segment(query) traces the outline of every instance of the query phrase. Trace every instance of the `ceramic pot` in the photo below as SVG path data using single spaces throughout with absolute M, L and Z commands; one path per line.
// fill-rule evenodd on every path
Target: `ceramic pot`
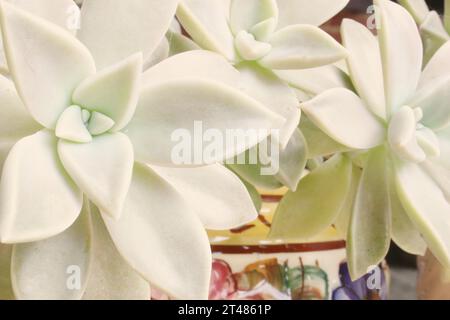
M 293 241 L 289 242 L 266 240 L 268 235 L 273 215 L 285 191 L 281 190 L 279 192 L 264 195 L 261 212 L 257 220 L 241 228 L 224 232 L 209 232 L 213 255 L 213 266 L 210 291 L 210 299 L 243 300 L 325 300 L 329 299 L 338 300 L 371 300 L 387 298 L 388 278 L 385 266 L 380 266 L 370 274 L 354 282 L 350 280 L 346 262 L 345 242 L 338 235 L 334 228 L 330 228 L 307 243 Z

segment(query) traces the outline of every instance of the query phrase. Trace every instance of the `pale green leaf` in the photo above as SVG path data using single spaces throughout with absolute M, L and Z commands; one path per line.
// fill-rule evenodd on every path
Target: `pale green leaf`
M 118 0 L 83 0 L 80 20 L 81 24 L 77 36 L 87 46 L 94 57 L 99 70 L 116 63 L 138 52 L 142 53 L 146 62 L 163 39 L 174 17 L 179 0 L 130 0 L 126 1 Z
M 167 181 L 182 195 L 191 211 L 198 215 L 206 229 L 213 230 L 225 230 L 237 228 L 256 219 L 257 213 L 253 205 L 251 197 L 239 178 L 232 172 L 223 166 L 215 163 L 214 165 L 194 168 L 172 168 L 151 166 L 153 169 Z
M 368 107 L 373 113 L 382 119 L 386 119 L 386 105 L 382 66 L 379 44 L 377 40 L 370 30 L 361 24 L 355 21 L 346 18 L 341 25 L 341 34 L 343 39 L 343 43 L 348 52 L 347 64 L 351 77 L 353 83 L 357 91 Z
M 345 202 L 334 224 L 335 228 L 344 239 L 346 239 L 349 227 L 355 201 L 360 182 L 362 173 L 362 169 L 355 165 L 353 165 L 352 172 L 352 178 L 351 185 L 348 192 Z
M 82 193 L 65 172 L 58 158 L 56 150 L 56 139 L 51 132 L 44 130 L 24 138 L 14 145 L 4 164 L 0 186 L 0 238 L 3 243 L 18 243 L 42 240 L 56 235 L 64 231 L 77 219 L 82 207 Z
M 91 55 L 85 46 L 65 30 L 54 24 L 20 9 L 3 1 L 1 8 L 1 15 L 0 19 L 6 55 L 10 71 L 18 91 L 25 105 L 35 120 L 48 128 L 54 128 L 59 117 L 63 110 L 71 105 L 72 92 L 82 80 L 95 72 L 95 65 Z
M 283 126 L 285 120 L 269 110 L 265 106 L 238 90 L 215 81 L 196 78 L 185 78 L 147 85 L 142 91 L 139 104 L 134 117 L 126 131 L 133 144 L 137 160 L 156 165 L 166 166 L 181 165 L 190 166 L 216 163 L 235 156 L 256 145 L 270 134 L 272 129 L 278 129 Z M 196 148 L 192 154 L 193 138 L 200 144 L 204 134 L 210 134 L 211 143 L 207 144 L 210 148 Z M 236 143 L 225 143 L 224 138 L 228 129 L 239 137 Z M 238 135 L 243 132 L 250 134 Z M 266 135 L 259 135 L 261 131 Z
M 134 115 L 140 92 L 141 76 L 143 65 L 142 54 L 138 53 L 131 56 L 108 67 L 94 75 L 82 81 L 73 93 L 72 97 L 73 103 L 93 112 L 101 113 L 112 119 L 115 123 L 111 131 L 115 132 L 123 129 Z
M 426 18 L 426 17 L 429 12 L 429 9 L 427 4 L 425 0 L 399 0 L 399 3 L 403 6 L 408 10 L 415 20 L 417 24 L 421 25 Z
M 227 14 L 223 6 L 223 0 L 181 0 L 177 10 L 177 17 L 183 27 L 197 44 L 201 47 L 221 54 L 230 60 L 234 60 L 235 56 L 234 41 L 232 33 L 229 27 Z
M 94 138 L 92 142 L 87 144 L 72 143 L 61 139 L 58 143 L 58 153 L 61 161 L 66 171 L 88 198 L 104 212 L 115 218 L 120 217 L 131 180 L 134 161 L 132 144 L 128 138 L 122 133 L 118 132 L 113 134 L 105 134 Z
M 306 140 L 302 133 L 299 129 L 296 129 L 285 149 L 281 150 L 279 156 L 279 170 L 275 178 L 291 190 L 296 191 L 299 182 L 303 175 L 307 160 L 308 153 Z
M 106 228 L 98 210 L 95 206 L 91 205 L 91 213 L 93 229 L 93 234 L 92 255 L 90 269 L 90 276 L 83 296 L 83 300 L 149 300 L 151 295 L 149 283 L 142 278 L 124 259 L 117 250 Z
M 450 267 L 450 234 L 448 231 L 450 227 L 450 203 L 437 183 L 419 165 L 411 163 L 397 163 L 396 168 L 396 178 L 397 192 L 400 199 L 407 214 L 424 238 L 427 243 L 429 248 L 442 264 L 447 267 Z
M 313 171 L 302 179 L 299 184 L 296 192 L 288 192 L 281 202 L 275 214 L 270 233 L 270 239 L 281 239 L 301 241 L 310 239 L 332 225 L 344 205 L 347 194 L 351 184 L 351 175 L 352 167 L 351 160 L 345 156 L 341 155 L 336 155 L 320 167 Z
M 391 217 L 389 197 L 389 184 L 387 168 L 387 156 L 384 147 L 380 147 L 370 152 L 368 160 L 363 172 L 357 194 L 350 223 L 350 227 L 347 236 L 347 254 L 350 272 L 352 279 L 356 280 L 370 271 L 384 259 L 389 249 L 391 237 Z
M 167 182 L 148 167 L 137 163 L 134 169 L 134 175 L 123 213 L 119 220 L 115 220 L 105 215 L 103 217 L 112 239 L 123 258 L 153 286 L 166 292 L 171 296 L 178 299 L 206 299 L 208 295 L 211 267 L 211 253 L 207 235 L 200 220 L 189 208 L 179 193 Z
M 298 70 L 276 70 L 275 72 L 280 78 L 289 83 L 290 86 L 303 91 L 312 96 L 317 95 L 327 90 L 335 88 L 346 88 L 352 90 L 353 88 L 349 76 L 337 67 L 332 65 Z
M 269 54 L 259 61 L 266 68 L 283 70 L 290 69 L 301 69 L 317 67 L 333 63 L 346 57 L 347 53 L 345 49 L 335 40 L 329 35 L 320 29 L 310 25 L 292 25 L 277 31 L 269 37 L 268 43 L 272 45 L 272 49 Z
M 308 159 L 325 156 L 331 155 L 335 153 L 342 152 L 350 150 L 351 149 L 340 144 L 336 141 L 332 139 L 311 122 L 307 117 L 302 117 L 301 122 L 299 127 L 306 140 L 307 144 L 308 155 Z
M 408 12 L 401 6 L 391 1 L 385 0 L 375 0 L 374 3 L 378 7 L 377 16 L 380 20 L 379 23 L 380 29 L 378 33 L 382 58 L 386 98 L 387 112 L 388 116 L 406 103 L 409 98 L 415 92 L 421 74 L 423 57 L 423 46 L 417 26 L 414 20 Z
M 383 123 L 372 113 L 367 108 L 363 101 L 354 93 L 348 89 L 340 88 L 328 90 L 316 97 L 301 104 L 302 110 L 314 124 L 339 143 L 354 149 L 368 149 L 379 145 L 385 141 L 386 130 Z
M 92 226 L 87 200 L 80 216 L 72 226 L 62 233 L 54 237 L 44 240 L 30 243 L 13 245 L 11 276 L 15 295 L 17 299 L 30 300 L 74 300 L 81 299 L 88 281 L 92 254 Z

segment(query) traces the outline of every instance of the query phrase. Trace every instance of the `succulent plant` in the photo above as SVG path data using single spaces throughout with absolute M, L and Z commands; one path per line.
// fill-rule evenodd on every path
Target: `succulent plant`
M 272 237 L 310 237 L 338 220 L 341 228 L 347 228 L 347 252 L 350 273 L 353 279 L 359 278 L 385 258 L 391 239 L 406 251 L 416 254 L 424 254 L 427 245 L 444 266 L 450 266 L 450 241 L 448 235 L 450 204 L 449 108 L 448 99 L 450 71 L 448 61 L 450 42 L 441 47 L 422 71 L 423 49 L 419 32 L 411 15 L 402 7 L 388 0 L 374 1 L 378 11 L 378 39 L 364 26 L 352 20 L 345 20 L 342 25 L 343 42 L 349 53 L 347 60 L 348 70 L 356 92 L 345 88 L 330 89 L 302 104 L 302 109 L 311 121 L 331 138 L 354 151 L 336 154 L 301 181 L 297 193 L 288 194 L 281 204 L 274 222 Z
M 211 57 L 208 52 L 198 51 L 167 59 L 143 73 L 144 65 L 163 38 L 173 19 L 178 1 L 134 0 L 84 0 L 81 12 L 81 27 L 75 36 L 51 21 L 67 13 L 57 6 L 50 21 L 5 1 L 1 1 L 0 20 L 8 72 L 12 79 L 0 78 L 1 164 L 0 200 L 1 282 L 0 295 L 22 299 L 51 298 L 64 299 L 114 297 L 150 298 L 148 282 L 177 298 L 207 298 L 212 256 L 205 229 L 229 229 L 253 220 L 257 214 L 246 188 L 236 175 L 219 163 L 245 150 L 247 144 L 242 143 L 234 149 L 227 149 L 195 167 L 176 167 L 170 155 L 174 146 L 169 134 L 181 127 L 193 135 L 192 123 L 199 120 L 206 127 L 222 131 L 232 128 L 245 130 L 249 128 L 268 129 L 281 127 L 285 121 L 239 89 L 227 84 L 226 76 L 239 74 L 225 59 L 210 58 L 207 70 L 195 61 Z M 54 1 L 40 1 L 40 10 L 51 9 Z M 223 77 L 214 81 L 207 74 L 219 69 Z M 70 272 L 80 273 L 79 285 L 70 276 Z M 261 141 L 253 138 L 250 147 Z
M 337 13 L 347 4 L 349 0 L 324 0 L 313 3 L 309 1 L 299 0 L 292 1 L 288 0 L 279 1 L 275 0 L 182 0 L 177 11 L 177 17 L 183 27 L 199 47 L 221 54 L 240 71 L 241 77 L 236 83 L 245 89 L 247 93 L 284 118 L 286 122 L 279 134 L 280 150 L 280 167 L 277 175 L 260 175 L 261 163 L 241 165 L 233 163 L 228 166 L 250 183 L 259 187 L 272 188 L 284 185 L 295 190 L 302 175 L 306 157 L 305 140 L 302 133 L 298 128 L 301 112 L 295 91 L 276 73 L 282 70 L 297 71 L 331 64 L 346 57 L 346 52 L 339 43 L 318 27 Z M 304 82 L 311 83 L 315 81 L 306 76 Z

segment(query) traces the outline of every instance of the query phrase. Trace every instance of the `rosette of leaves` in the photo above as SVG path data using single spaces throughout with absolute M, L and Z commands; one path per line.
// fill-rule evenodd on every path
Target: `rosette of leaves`
M 304 84 L 297 89 L 302 89 L 314 82 L 309 73 L 295 73 L 295 71 L 304 71 L 331 64 L 342 59 L 347 55 L 345 49 L 329 35 L 318 27 L 339 12 L 347 4 L 349 0 L 323 0 L 319 1 L 293 0 L 181 0 L 177 12 L 177 18 L 194 42 L 176 33 L 171 33 L 175 50 L 190 50 L 196 46 L 216 53 L 224 57 L 240 71 L 240 78 L 236 78 L 233 83 L 274 112 L 287 120 L 276 140 L 273 135 L 271 143 L 280 143 L 280 169 L 277 175 L 264 176 L 260 174 L 262 159 L 256 164 L 240 164 L 232 163 L 228 166 L 253 186 L 272 189 L 285 185 L 295 190 L 302 175 L 307 155 L 305 138 L 298 127 L 301 116 L 297 93 L 288 80 L 296 78 L 298 84 L 303 80 Z
M 379 0 L 374 2 L 378 10 L 378 37 L 374 36 L 366 27 L 352 20 L 344 20 L 341 30 L 344 45 L 350 53 L 347 62 L 349 72 L 355 91 L 344 88 L 331 89 L 302 104 L 302 109 L 310 121 L 335 141 L 352 151 L 336 153 L 324 163 L 320 165 L 300 182 L 297 192 L 288 194 L 280 204 L 270 236 L 277 238 L 309 239 L 334 223 L 347 236 L 347 252 L 350 274 L 356 280 L 383 260 L 392 240 L 407 252 L 422 255 L 428 247 L 444 266 L 450 267 L 450 241 L 448 229 L 450 225 L 450 108 L 448 102 L 450 79 L 450 41 L 441 47 L 422 71 L 423 49 L 420 35 L 413 18 L 403 7 L 391 1 Z
M 211 266 L 211 253 L 205 229 L 230 229 L 255 219 L 256 213 L 249 194 L 237 176 L 218 163 L 245 150 L 248 145 L 241 144 L 223 152 L 194 168 L 176 168 L 170 155 L 174 145 L 170 134 L 180 128 L 192 133 L 193 121 L 202 121 L 205 128 L 213 128 L 223 133 L 230 128 L 245 130 L 252 128 L 265 129 L 282 128 L 285 120 L 228 82 L 240 73 L 221 57 L 213 56 L 207 68 L 196 64 L 200 57 L 211 57 L 210 53 L 198 51 L 180 57 L 174 56 L 143 72 L 145 62 L 151 59 L 173 20 L 178 0 L 84 0 L 81 12 L 81 27 L 75 35 L 54 22 L 66 16 L 65 5 L 53 7 L 55 0 L 38 0 L 41 12 L 55 13 L 44 18 L 28 7 L 21 8 L 4 1 L 0 2 L 0 21 L 7 68 L 12 80 L 0 77 L 0 168 L 0 294 L 1 298 L 36 299 L 149 299 L 149 283 L 176 298 L 207 298 Z M 194 77 L 185 66 L 197 71 Z M 250 148 L 261 141 L 253 139 Z M 219 76 L 215 78 L 208 77 L 209 72 Z

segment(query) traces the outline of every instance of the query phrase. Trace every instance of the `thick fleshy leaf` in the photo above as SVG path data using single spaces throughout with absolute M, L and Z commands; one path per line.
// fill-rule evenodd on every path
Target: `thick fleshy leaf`
M 210 164 L 228 159 L 254 146 L 268 136 L 272 129 L 278 129 L 285 123 L 284 119 L 270 111 L 257 101 L 230 87 L 214 81 L 194 78 L 177 79 L 147 86 L 143 89 L 135 116 L 127 128 L 127 134 L 133 143 L 137 160 L 157 165 L 171 166 L 178 165 L 195 165 Z M 235 143 L 226 143 L 225 137 L 230 131 L 240 136 Z M 263 134 L 252 134 L 255 130 L 260 130 Z M 203 141 L 203 133 L 206 133 L 207 141 Z M 241 135 L 251 129 L 251 134 Z M 194 152 L 190 151 L 194 147 Z
M 161 41 L 148 59 L 144 61 L 144 70 L 146 70 L 163 61 L 169 57 L 170 53 L 170 47 L 169 40 L 167 40 L 167 34 Z
M 5 76 L 9 75 L 9 72 L 6 58 L 4 50 L 4 46 L 2 38 L 2 36 L 0 36 L 0 74 Z
M 143 78 L 143 87 L 160 83 L 164 81 L 195 77 L 218 81 L 234 87 L 238 89 L 241 87 L 240 73 L 222 56 L 216 53 L 204 50 L 195 50 L 182 53 L 169 58 L 151 68 L 144 73 Z
M 279 132 L 279 141 L 282 147 L 285 147 L 299 124 L 301 116 L 301 111 L 298 100 L 293 90 L 270 71 L 263 68 L 254 63 L 240 63 L 237 67 L 241 75 L 241 82 L 243 91 L 247 93 L 251 97 L 257 100 L 273 112 L 286 119 L 286 122 Z
M 351 178 L 352 164 L 350 159 L 342 155 L 336 155 L 320 167 L 309 174 L 300 181 L 297 191 L 286 194 L 280 204 L 274 217 L 270 234 L 270 238 L 275 239 L 287 239 L 299 241 L 308 240 L 327 228 L 334 222 L 345 202 L 346 196 L 351 184 Z
M 352 279 L 357 279 L 366 274 L 381 262 L 383 261 L 389 249 L 391 237 L 391 211 L 389 203 L 389 181 L 387 169 L 387 155 L 383 146 L 371 151 L 362 175 L 355 201 L 349 229 L 347 237 L 347 254 L 350 272 Z
M 415 91 L 418 84 L 422 68 L 423 49 L 420 35 L 414 20 L 408 12 L 401 6 L 391 1 L 385 0 L 375 0 L 374 4 L 378 6 L 378 16 L 380 20 L 379 40 L 383 65 L 384 79 L 386 98 L 388 116 L 402 106 L 411 96 Z
M 221 82 L 243 92 L 262 103 L 267 108 L 285 118 L 287 122 L 281 129 L 280 136 L 280 144 L 286 145 L 300 117 L 300 110 L 294 92 L 269 71 L 261 68 L 254 64 L 242 63 L 238 67 L 241 72 L 234 68 L 228 61 L 218 54 L 207 51 L 199 50 L 181 53 L 162 62 L 144 73 L 144 85 L 148 86 L 153 84 L 158 85 L 163 81 L 181 79 L 194 77 L 217 81 Z
M 208 296 L 211 267 L 211 254 L 207 235 L 198 217 L 189 210 L 181 195 L 167 182 L 153 172 L 150 168 L 139 164 L 135 164 L 133 179 L 122 216 L 117 222 L 104 215 L 105 223 L 118 250 L 129 264 L 154 286 L 179 299 L 206 299 Z
M 366 107 L 363 101 L 354 93 L 346 89 L 339 88 L 328 90 L 315 98 L 302 104 L 302 109 L 313 123 L 335 140 L 340 143 L 351 148 L 360 149 L 368 149 L 381 144 L 385 138 L 385 130 L 384 126 Z
M 267 141 L 252 148 L 232 159 L 227 159 L 227 167 L 229 168 L 237 174 L 243 179 L 255 187 L 267 190 L 272 190 L 281 188 L 284 185 L 277 179 L 275 174 L 270 174 L 268 175 L 264 174 L 264 169 L 270 169 L 270 165 L 267 161 L 264 165 L 260 160 L 260 148 L 262 148 L 263 152 L 267 152 Z M 246 159 L 245 163 L 239 161 L 239 159 Z
M 331 65 L 321 67 L 298 70 L 279 70 L 275 71 L 276 74 L 294 88 L 299 89 L 313 96 L 317 95 L 327 90 L 335 88 L 342 88 L 353 89 L 351 81 L 347 74 L 346 74 L 337 67 Z
M 445 43 L 446 41 L 450 40 L 450 37 L 442 22 L 440 15 L 435 11 L 431 11 L 427 16 L 427 17 L 420 27 L 421 32 L 423 37 L 438 44 L 439 47 Z
M 65 169 L 79 187 L 86 194 L 90 200 L 100 208 L 104 212 L 115 218 L 119 218 L 121 214 L 132 176 L 132 172 L 134 160 L 133 149 L 132 145 L 126 135 L 119 132 L 112 134 L 105 134 L 94 138 L 91 143 L 83 144 L 74 143 L 62 140 L 58 141 L 58 154 Z
M 418 25 L 422 24 L 423 22 L 426 18 L 429 12 L 429 9 L 427 4 L 425 0 L 399 0 L 399 3 L 406 8 L 413 17 Z
M 283 70 L 290 69 L 302 69 L 323 66 L 340 60 L 346 57 L 346 50 L 328 34 L 316 27 L 308 25 L 292 25 L 284 28 L 276 32 L 269 37 L 268 43 L 272 45 L 272 49 L 269 54 L 259 61 L 266 68 Z
M 8 245 L 0 244 L 0 300 L 13 300 L 15 299 L 12 286 L 10 271 L 11 267 L 12 245 Z
M 433 161 L 435 161 L 446 168 L 448 170 L 450 170 L 450 127 L 447 128 L 437 133 L 438 141 L 439 139 L 440 153 L 441 153 L 440 157 L 433 159 Z
M 188 51 L 198 50 L 201 49 L 196 43 L 186 36 L 182 34 L 169 31 L 167 35 L 166 35 L 169 45 L 169 56 L 174 56 L 174 55 Z
M 406 212 L 426 241 L 429 248 L 442 264 L 447 267 L 450 267 L 450 234 L 448 231 L 450 227 L 450 204 L 437 184 L 430 176 L 426 174 L 420 166 L 412 163 L 398 163 L 396 169 L 396 178 L 397 192 L 400 199 Z
M 0 75 L 0 158 L 0 170 L 10 150 L 17 141 L 24 137 L 32 134 L 40 129 L 40 125 L 34 121 L 25 108 L 16 91 L 13 82 Z
M 440 15 L 435 11 L 430 11 L 426 18 L 420 26 L 420 31 L 422 36 L 422 40 L 424 45 L 424 65 L 426 65 L 439 49 L 443 45 L 450 39 L 450 37 L 442 22 Z
M 274 31 L 276 27 L 278 18 L 278 9 L 276 0 L 231 0 L 230 17 L 230 26 L 232 31 L 236 36 L 241 31 L 246 31 L 250 32 L 253 27 L 260 23 L 271 19 L 273 20 L 272 25 L 273 29 L 268 31 Z M 268 32 L 264 35 L 266 36 L 272 32 Z
M 404 251 L 411 254 L 424 256 L 427 248 L 427 245 L 419 232 L 407 214 L 397 194 L 394 178 L 392 175 L 390 186 L 389 184 L 389 199 L 391 208 L 392 228 L 392 240 Z
M 253 202 L 253 204 L 255 208 L 258 213 L 261 211 L 262 205 L 262 198 L 260 194 L 256 188 L 252 185 L 240 177 L 239 177 L 249 193 L 250 196 Z
M 422 168 L 429 177 L 431 177 L 436 184 L 441 190 L 448 202 L 450 202 L 450 171 L 443 166 L 436 162 L 428 160 L 421 164 Z
M 94 112 L 93 111 L 89 118 L 89 122 L 87 127 L 90 133 L 91 134 L 95 136 L 100 135 L 108 131 L 114 127 L 115 122 L 110 118 L 102 113 Z
M 82 203 L 82 193 L 67 175 L 58 158 L 56 150 L 56 140 L 51 132 L 45 130 L 22 139 L 13 147 L 4 164 L 0 186 L 0 238 L 2 243 L 12 243 L 38 241 L 59 234 L 69 227 L 76 219 L 81 211 Z
M 354 205 L 361 178 L 362 173 L 362 169 L 353 164 L 352 171 L 352 177 L 351 184 L 348 191 L 345 202 L 340 211 L 337 217 L 335 222 L 333 224 L 336 229 L 342 237 L 342 238 L 346 239 L 349 227 Z
M 51 0 L 6 0 L 24 10 L 41 17 L 66 29 L 74 34 L 75 34 L 79 24 L 80 8 L 71 0 L 61 0 L 57 1 Z M 3 46 L 2 38 L 0 35 L 0 72 L 7 75 L 9 72 Z
M 423 87 L 434 81 L 439 78 L 446 76 L 450 73 L 450 59 L 447 58 L 450 56 L 450 41 L 441 47 L 431 59 L 426 66 L 423 71 L 420 82 L 420 87 Z
M 55 135 L 59 138 L 68 140 L 73 142 L 82 143 L 92 142 L 92 137 L 89 131 L 88 131 L 84 122 L 83 115 L 81 108 L 77 105 L 73 105 L 65 109 L 61 115 L 57 123 L 55 131 Z
M 307 143 L 308 159 L 312 159 L 318 157 L 328 156 L 340 152 L 349 151 L 349 148 L 340 144 L 336 141 L 332 139 L 311 122 L 307 117 L 303 117 L 299 127 Z
M 295 24 L 311 24 L 317 26 L 321 25 L 338 13 L 348 4 L 349 0 L 317 0 L 313 1 L 309 0 L 277 0 L 280 18 L 279 19 L 279 28 Z
M 447 77 L 437 78 L 419 90 L 408 104 L 410 107 L 419 107 L 423 112 L 423 119 L 421 122 L 428 127 L 437 130 L 445 128 L 450 125 L 450 107 L 449 103 L 450 99 L 450 78 L 448 75 Z
M 73 33 L 75 33 L 78 27 L 78 21 L 80 12 L 79 8 L 73 0 L 56 0 L 58 1 L 50 0 L 7 0 L 7 1 L 24 10 L 41 17 Z
M 177 10 L 177 17 L 184 28 L 196 43 L 205 49 L 213 51 L 221 54 L 229 60 L 235 60 L 234 38 L 228 24 L 227 14 L 224 8 L 223 0 L 181 0 Z
M 150 299 L 150 286 L 124 259 L 117 250 L 106 228 L 98 210 L 95 206 L 91 205 L 93 230 L 92 259 L 91 257 L 90 274 L 86 289 L 83 296 L 83 300 L 146 300 Z
M 272 49 L 272 46 L 266 42 L 263 42 L 256 40 L 254 35 L 246 31 L 240 31 L 235 38 L 235 47 L 238 54 L 241 59 L 245 61 L 256 61 L 267 55 Z
M 76 222 L 64 232 L 54 237 L 44 240 L 30 243 L 13 245 L 11 276 L 15 295 L 17 299 L 26 300 L 74 300 L 81 299 L 89 277 L 92 248 L 92 225 L 88 205 L 85 201 L 85 207 Z
M 219 164 L 196 168 L 174 168 L 152 167 L 157 173 L 172 185 L 183 196 L 190 210 L 198 215 L 206 229 L 215 230 L 227 230 L 242 226 L 256 219 L 258 214 L 255 209 L 250 196 L 245 187 L 238 177 L 228 169 Z
M 303 175 L 307 160 L 308 153 L 306 140 L 302 133 L 298 128 L 294 132 L 285 149 L 281 150 L 279 157 L 279 170 L 276 176 L 277 179 L 291 190 L 296 191 L 298 185 Z
M 29 111 L 38 122 L 47 127 L 53 129 L 60 115 L 64 109 L 71 105 L 72 92 L 83 79 L 95 72 L 95 65 L 89 52 L 79 41 L 64 30 L 53 24 L 41 18 L 34 16 L 7 3 L 2 1 L 0 13 L 1 26 L 9 68 L 19 93 Z
M 173 19 L 179 0 L 130 0 L 126 1 L 118 0 L 84 0 L 81 12 L 81 27 L 78 33 L 78 37 L 91 51 L 95 59 L 98 68 L 102 69 L 120 61 L 137 52 L 143 52 L 144 61 L 148 59 L 164 37 Z
M 386 119 L 386 104 L 383 77 L 383 72 L 379 45 L 377 40 L 373 34 L 366 27 L 359 23 L 349 19 L 345 19 L 341 26 L 341 34 L 343 39 L 343 43 L 348 52 L 347 63 L 353 83 L 359 95 L 374 114 L 383 119 Z
M 423 148 L 419 145 L 417 137 L 417 122 L 416 115 L 413 109 L 408 106 L 404 106 L 393 115 L 389 124 L 388 135 L 388 141 L 391 148 L 400 157 L 405 160 L 419 163 L 425 160 L 427 156 Z
M 212 80 L 221 82 L 245 93 L 262 103 L 267 108 L 285 118 L 287 122 L 281 129 L 280 136 L 280 143 L 285 146 L 298 123 L 301 111 L 298 107 L 298 102 L 293 91 L 269 71 L 256 66 L 255 64 L 243 63 L 238 66 L 240 72 L 234 68 L 228 61 L 218 54 L 206 51 L 198 50 L 180 54 L 172 57 L 164 61 L 145 72 L 143 82 L 145 87 L 153 84 L 158 85 L 163 81 L 173 80 L 193 77 L 208 80 Z
M 168 58 L 170 53 L 170 47 L 169 42 L 166 35 L 152 53 L 144 62 L 143 65 L 143 69 L 146 70 L 155 65 Z
M 135 111 L 139 96 L 142 66 L 142 54 L 138 53 L 131 56 L 124 60 L 105 69 L 83 81 L 76 89 L 73 94 L 73 102 L 81 106 L 86 109 L 102 113 L 116 122 L 111 131 L 118 131 L 124 128 L 128 123 L 132 117 Z

